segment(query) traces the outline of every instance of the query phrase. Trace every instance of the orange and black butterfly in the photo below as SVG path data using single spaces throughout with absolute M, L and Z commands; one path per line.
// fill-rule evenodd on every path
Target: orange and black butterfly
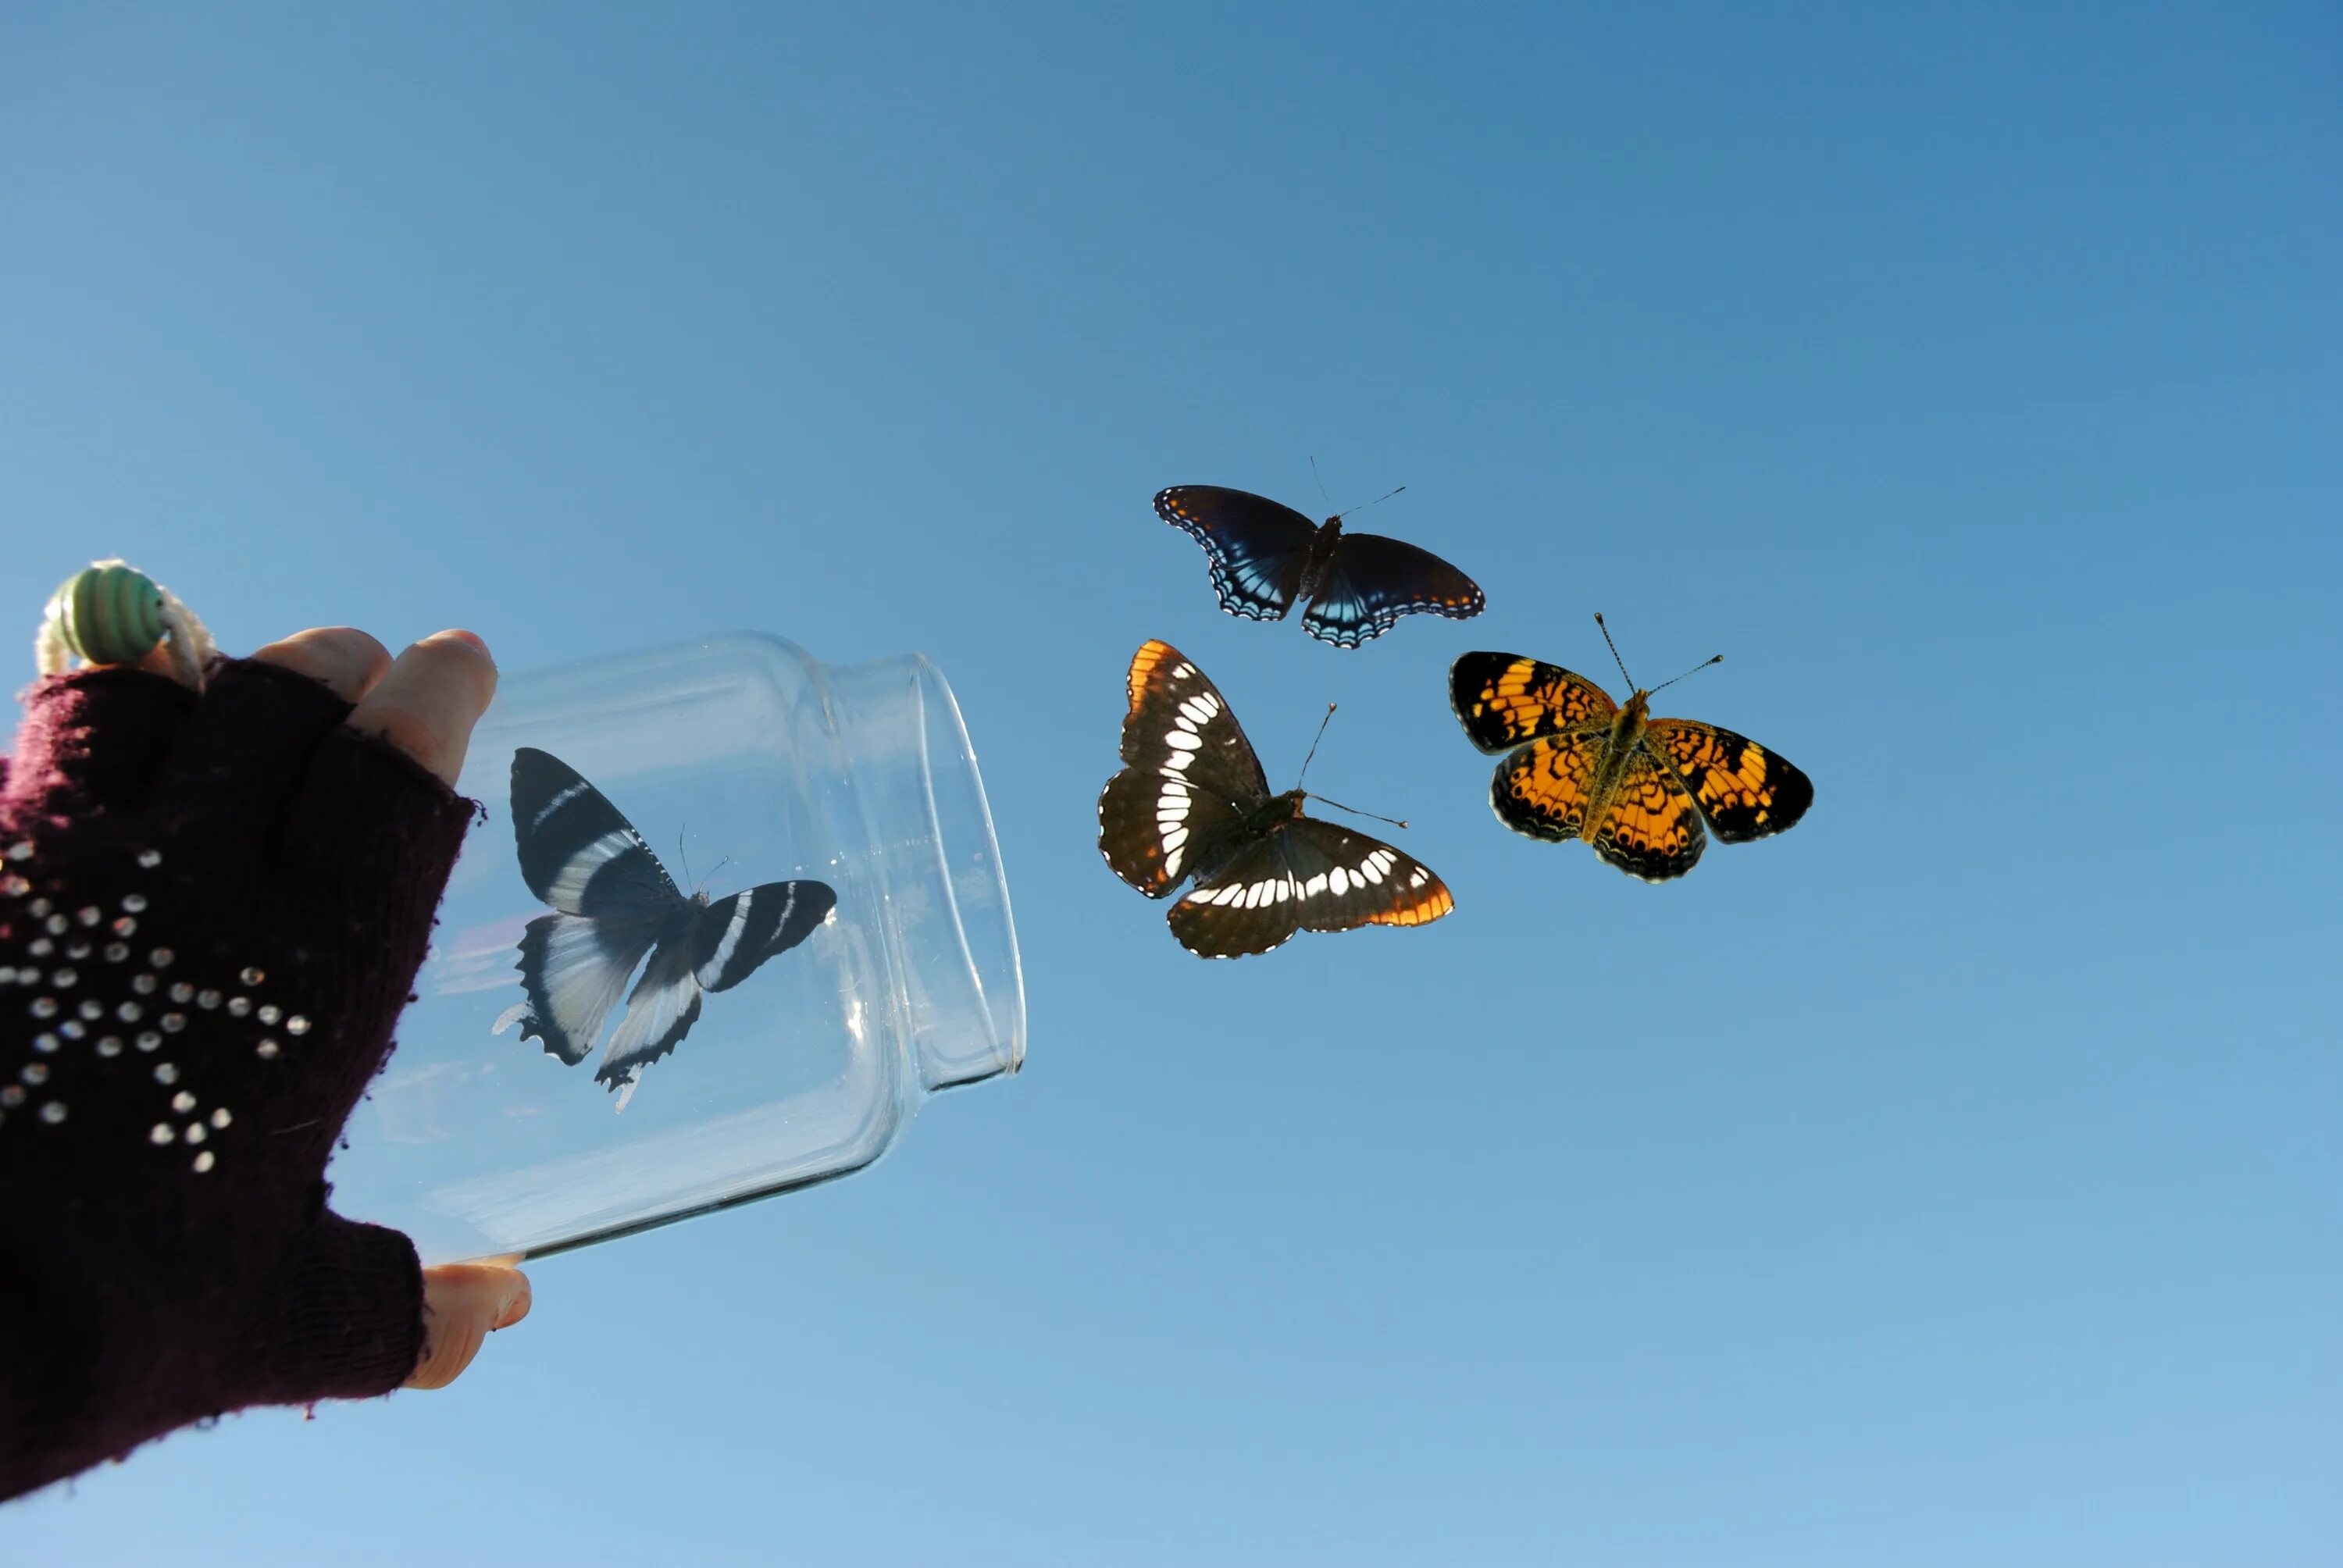
M 1450 677 L 1452 705 L 1469 739 L 1483 752 L 1503 754 L 1492 780 L 1491 802 L 1501 822 L 1523 836 L 1556 841 L 1584 839 L 1604 861 L 1646 881 L 1682 877 L 1699 859 L 1708 829 L 1725 843 L 1745 842 L 1786 830 L 1801 819 L 1814 799 L 1812 781 L 1788 760 L 1727 729 L 1694 720 L 1648 717 L 1649 690 L 1636 689 L 1624 709 L 1594 683 L 1557 666 L 1507 652 L 1471 652 L 1454 661 Z
M 1267 952 L 1302 930 L 1339 931 L 1372 924 L 1412 927 L 1440 919 L 1454 908 L 1448 888 L 1427 867 L 1386 843 L 1302 812 L 1302 789 L 1272 796 L 1257 756 L 1222 694 L 1192 662 L 1161 640 L 1140 648 L 1129 669 L 1121 754 L 1127 766 L 1109 780 L 1099 801 L 1100 848 L 1111 869 L 1126 882 L 1155 900 L 1168 897 L 1192 875 L 1195 885 L 1168 911 L 1167 921 L 1180 943 L 1201 957 L 1220 958 Z

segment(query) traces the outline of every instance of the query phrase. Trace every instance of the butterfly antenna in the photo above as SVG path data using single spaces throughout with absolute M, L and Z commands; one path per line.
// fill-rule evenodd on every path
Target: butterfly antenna
M 1307 769 L 1336 709 L 1337 704 L 1330 703 L 1325 715 L 1305 759 L 1301 776 L 1297 780 L 1297 789 L 1302 779 L 1306 779 Z
M 1336 515 L 1337 519 L 1353 515 L 1357 512 L 1370 508 L 1403 492 L 1407 487 L 1403 485 L 1372 501 Z
M 1700 670 L 1721 662 L 1724 656 L 1720 653 L 1653 689 L 1647 695 L 1654 694 Z
M 1410 825 L 1406 820 L 1392 818 L 1350 807 L 1322 795 L 1310 797 L 1327 805 L 1352 814 L 1387 823 L 1405 829 Z
M 1313 478 L 1321 491 L 1322 498 L 1331 514 L 1333 510 L 1331 497 L 1323 484 L 1313 454 L 1309 459 L 1312 471 Z
M 689 864 L 688 856 L 685 847 L 685 839 L 688 832 L 688 824 L 679 827 L 678 846 L 679 860 L 685 871 L 685 883 L 693 884 Z
M 1639 689 L 1627 671 L 1612 638 L 1602 613 L 1595 612 L 1594 617 L 1623 677 L 1631 689 Z

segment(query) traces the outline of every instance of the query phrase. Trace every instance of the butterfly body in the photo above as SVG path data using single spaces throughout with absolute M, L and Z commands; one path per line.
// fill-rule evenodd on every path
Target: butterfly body
M 1339 514 L 1321 523 L 1266 498 L 1220 487 L 1176 485 L 1159 493 L 1153 504 L 1160 518 L 1191 535 L 1205 550 L 1215 593 L 1224 611 L 1247 619 L 1282 620 L 1297 603 L 1303 606 L 1303 628 L 1313 637 L 1349 649 L 1380 636 L 1408 613 L 1427 612 L 1461 619 L 1479 614 L 1486 601 L 1477 584 L 1452 564 L 1409 543 L 1373 534 L 1346 534 Z
M 1153 640 L 1139 648 L 1129 671 L 1121 751 L 1126 767 L 1108 781 L 1099 802 L 1101 850 L 1116 875 L 1152 899 L 1169 898 L 1192 878 L 1192 888 L 1166 915 L 1181 944 L 1203 957 L 1233 957 L 1269 951 L 1301 930 L 1342 930 L 1369 924 L 1413 925 L 1442 918 L 1454 904 L 1443 883 L 1418 861 L 1369 837 L 1307 815 L 1301 789 L 1272 795 L 1252 748 L 1218 690 L 1190 660 L 1166 644 Z
M 700 1014 L 702 996 L 739 986 L 769 959 L 803 941 L 837 904 L 834 889 L 812 880 L 765 883 L 712 901 L 703 890 L 684 896 L 630 822 L 587 779 L 548 752 L 525 747 L 516 751 L 512 770 L 512 812 L 520 870 L 532 893 L 555 911 L 529 920 L 518 949 L 524 999 L 497 1021 L 496 1033 L 514 1024 L 568 1066 L 589 1054 L 623 991 L 627 1009 L 606 1048 L 595 1077 L 618 1094 L 622 1111 L 647 1066 L 675 1050 Z M 640 979 L 626 990 L 639 964 Z
M 1334 568 L 1335 558 L 1343 541 L 1342 519 L 1337 516 L 1328 518 L 1317 526 L 1308 543 L 1306 556 L 1296 594 L 1297 600 L 1305 604 L 1313 600 L 1329 586 Z
M 1638 689 L 1623 709 L 1595 684 L 1556 666 L 1511 654 L 1476 651 L 1461 657 L 1451 668 L 1452 706 L 1471 740 L 1483 752 L 1503 753 L 1491 783 L 1492 806 L 1502 823 L 1524 836 L 1556 841 L 1584 840 L 1604 860 L 1644 880 L 1661 881 L 1682 876 L 1699 859 L 1710 832 L 1725 843 L 1745 842 L 1785 830 L 1800 819 L 1814 798 L 1811 779 L 1785 759 L 1731 731 L 1694 720 L 1649 717 L 1649 693 Z
M 1630 766 L 1637 755 L 1649 723 L 1647 693 L 1638 689 L 1614 719 L 1596 773 L 1590 786 L 1590 801 L 1586 815 L 1588 826 L 1582 828 L 1580 837 L 1584 839 L 1615 797 Z

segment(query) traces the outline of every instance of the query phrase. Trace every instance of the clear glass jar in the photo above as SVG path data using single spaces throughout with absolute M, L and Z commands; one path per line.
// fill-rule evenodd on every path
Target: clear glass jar
M 458 789 L 487 803 L 450 881 L 432 947 L 387 1069 L 359 1105 L 332 1172 L 338 1211 L 407 1231 L 427 1261 L 542 1256 L 840 1175 L 878 1159 L 933 1091 L 1017 1070 L 1025 1045 L 1023 986 L 1006 886 L 972 748 L 943 673 L 919 654 L 832 669 L 779 638 L 745 634 L 508 676 L 474 738 Z M 729 989 L 700 995 L 700 1013 L 671 1053 L 647 1065 L 628 1095 L 595 1081 L 597 1048 L 573 1067 L 500 1022 L 523 1000 L 518 946 L 529 920 L 548 913 L 520 874 L 511 799 L 515 753 L 526 747 L 547 751 L 589 781 L 639 832 L 689 900 L 699 875 L 710 900 L 763 883 L 812 878 L 836 891 L 829 920 Z

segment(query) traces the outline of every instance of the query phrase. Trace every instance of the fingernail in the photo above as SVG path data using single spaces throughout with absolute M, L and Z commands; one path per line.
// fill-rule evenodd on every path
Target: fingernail
M 470 646 L 493 664 L 495 659 L 484 640 L 466 628 L 447 628 L 433 634 L 434 638 L 447 638 L 459 640 Z
M 492 1330 L 501 1330 L 526 1318 L 532 1302 L 531 1288 L 526 1277 L 516 1273 L 491 1325 Z

